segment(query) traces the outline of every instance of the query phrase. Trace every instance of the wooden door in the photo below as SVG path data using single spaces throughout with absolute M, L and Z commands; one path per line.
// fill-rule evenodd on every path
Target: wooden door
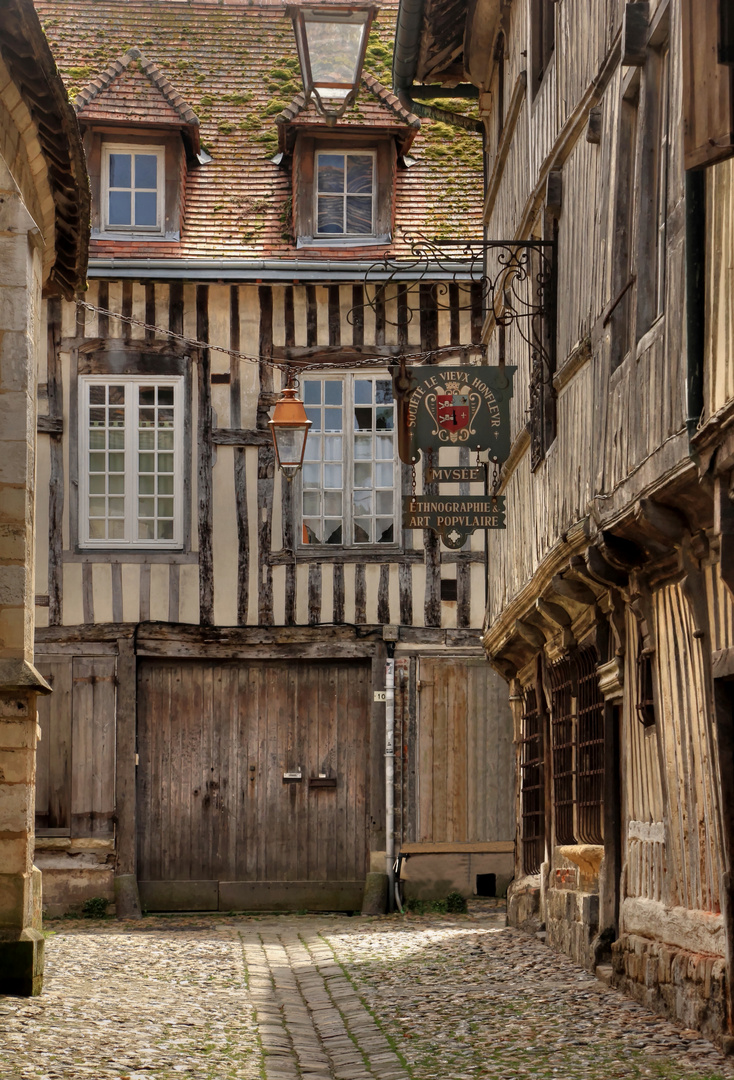
M 111 839 L 114 833 L 115 787 L 116 659 L 113 655 L 77 656 L 39 657 L 37 664 L 40 673 L 48 680 L 54 691 L 51 695 L 37 698 L 41 736 L 37 755 L 36 830 L 39 835 L 68 835 L 78 838 Z
M 143 661 L 139 665 L 138 704 L 138 871 L 142 901 L 150 909 L 359 908 L 366 869 L 370 698 L 371 672 L 368 663 L 322 661 Z M 301 780 L 283 777 L 301 771 Z
M 483 658 L 443 657 L 434 659 L 421 658 L 419 665 L 418 783 L 419 787 L 417 841 L 433 843 L 512 840 L 514 834 L 514 762 L 512 722 L 505 683 Z

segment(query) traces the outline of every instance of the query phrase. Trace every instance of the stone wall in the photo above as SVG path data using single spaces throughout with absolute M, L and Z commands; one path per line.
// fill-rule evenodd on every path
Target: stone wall
M 548 945 L 564 953 L 577 963 L 593 972 L 597 962 L 593 943 L 599 932 L 599 895 L 564 889 L 552 888 L 547 892 L 545 905 L 546 941 Z
M 726 1033 L 726 963 L 722 956 L 693 952 L 634 934 L 623 934 L 612 946 L 613 985 L 638 1001 L 655 1011 L 671 1017 L 689 1028 L 698 1029 L 709 1038 L 720 1039 Z

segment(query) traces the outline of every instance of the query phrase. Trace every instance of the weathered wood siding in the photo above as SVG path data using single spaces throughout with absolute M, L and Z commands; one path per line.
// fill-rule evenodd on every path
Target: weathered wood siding
M 678 49 L 679 8 L 675 0 L 670 5 L 671 62 L 664 314 L 638 337 L 628 357 L 612 372 L 610 360 L 614 322 L 607 315 L 621 288 L 616 267 L 619 228 L 615 226 L 616 193 L 629 183 L 629 165 L 620 145 L 620 113 L 624 79 L 631 78 L 632 68 L 620 66 L 620 30 L 623 5 L 616 0 L 596 0 L 580 6 L 556 5 L 556 48 L 541 85 L 534 89 L 529 65 L 527 4 L 514 4 L 505 15 L 508 53 L 505 69 L 506 125 L 501 135 L 485 209 L 488 239 L 541 236 L 546 183 L 551 169 L 562 174 L 562 206 L 558 217 L 556 358 L 553 379 L 557 397 L 557 434 L 536 472 L 529 471 L 530 448 L 521 449 L 529 410 L 530 350 L 514 327 L 506 331 L 506 360 L 518 365 L 511 430 L 516 449 L 502 483 L 507 502 L 508 530 L 491 537 L 492 577 L 489 616 L 497 619 L 510 600 L 524 587 L 560 536 L 588 513 L 605 513 L 643 488 L 670 466 L 669 442 L 684 447 L 686 359 L 683 348 L 681 315 L 684 287 L 682 146 L 680 133 L 681 77 Z M 637 139 L 631 155 L 645 175 L 651 119 L 644 116 L 645 94 L 643 87 Z M 602 109 L 601 140 L 595 144 L 585 139 L 590 107 Z M 498 360 L 499 336 L 487 322 L 490 362 Z M 651 268 L 633 257 L 632 272 L 643 283 Z M 514 116 L 512 108 L 513 87 L 523 103 Z M 722 307 L 720 334 L 729 325 Z M 724 380 L 724 362 L 715 367 Z M 636 304 L 636 286 L 631 287 L 632 304 Z M 649 92 L 650 115 L 656 98 Z M 641 243 L 635 232 L 633 249 Z
M 514 787 L 514 753 L 512 745 L 512 724 L 504 684 L 482 659 L 422 657 L 419 662 L 418 707 L 418 775 L 419 779 L 417 840 L 431 842 L 497 841 L 514 839 L 513 791 Z
M 330 661 L 321 663 L 257 661 L 252 662 L 144 661 L 139 665 L 138 873 L 141 881 L 361 881 L 366 873 L 370 750 L 371 671 L 368 663 Z M 337 782 L 334 787 L 314 787 L 309 781 L 323 775 Z M 285 782 L 282 774 L 301 770 L 302 781 Z
M 319 555 L 301 549 L 293 556 L 298 496 L 275 468 L 267 423 L 273 393 L 281 390 L 282 373 L 267 365 L 242 361 L 215 350 L 201 352 L 144 329 L 67 304 L 49 304 L 49 347 L 43 391 L 54 433 L 39 433 L 39 491 L 51 490 L 42 507 L 37 553 L 40 626 L 157 620 L 221 625 L 383 622 L 465 628 L 481 626 L 484 609 L 483 533 L 476 533 L 462 552 L 451 552 L 436 544 L 436 557 L 425 558 L 422 535 L 406 532 L 399 548 L 364 554 L 358 547 Z M 134 364 L 138 350 L 147 349 L 162 357 L 184 357 L 192 408 L 187 419 L 186 540 L 183 551 L 84 551 L 78 545 L 77 381 L 81 370 L 105 371 L 104 356 L 116 348 L 117 363 Z M 353 326 L 346 314 L 361 297 L 361 285 L 211 285 L 92 281 L 86 300 L 142 320 L 154 314 L 158 326 L 227 348 L 283 358 L 285 348 L 373 347 L 383 355 L 401 341 L 410 349 L 467 342 L 478 337 L 468 287 L 451 287 L 457 310 L 423 318 L 417 304 L 432 306 L 430 294 L 410 294 L 413 316 L 402 330 L 387 321 L 379 326 L 369 306 Z M 461 582 L 463 602 L 440 602 L 440 577 L 455 577 Z M 386 316 L 397 320 L 397 285 L 386 296 Z M 445 464 L 459 464 L 459 450 L 445 452 Z M 403 469 L 403 491 L 409 491 L 409 474 Z
M 719 795 L 716 784 L 717 760 L 706 671 L 701 640 L 694 635 L 696 628 L 689 604 L 680 586 L 671 585 L 658 591 L 654 598 L 657 640 L 661 659 L 658 672 L 660 692 L 660 728 L 668 794 L 667 818 L 671 836 L 668 876 L 669 900 L 685 907 L 716 912 L 720 910 L 722 840 Z
M 37 786 L 36 820 L 39 831 L 58 830 L 77 838 L 112 838 L 114 833 L 115 789 L 115 726 L 116 660 L 114 656 L 42 656 L 37 659 L 38 670 L 50 680 L 55 693 L 38 701 L 39 721 L 42 733 L 37 766 Z
M 708 420 L 734 399 L 734 332 L 734 160 L 729 160 L 706 169 L 707 236 L 706 241 L 707 258 L 706 273 L 707 305 L 706 343 L 704 375 L 704 421 Z

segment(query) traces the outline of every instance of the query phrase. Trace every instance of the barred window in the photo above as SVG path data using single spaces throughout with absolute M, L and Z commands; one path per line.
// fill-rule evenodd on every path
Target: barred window
M 539 873 L 544 855 L 545 818 L 544 749 L 542 714 L 535 688 L 527 688 L 524 694 L 520 749 L 522 840 L 523 864 L 526 874 Z
M 597 670 L 598 654 L 594 647 L 580 649 L 577 656 L 578 678 L 578 699 L 577 822 L 577 837 L 580 843 L 599 844 L 603 842 L 604 739 L 604 702 L 599 689 Z
M 561 844 L 571 844 L 575 842 L 574 821 L 576 747 L 575 743 L 576 725 L 575 721 L 576 699 L 574 666 L 568 658 L 552 665 L 549 672 L 551 688 L 552 715 L 551 720 L 553 775 L 553 798 L 556 841 Z
M 551 730 L 553 765 L 553 796 L 556 840 L 559 844 L 588 843 L 603 843 L 604 735 L 604 702 L 599 690 L 597 670 L 598 656 L 595 646 L 578 649 L 573 657 L 561 660 L 550 668 L 552 707 Z

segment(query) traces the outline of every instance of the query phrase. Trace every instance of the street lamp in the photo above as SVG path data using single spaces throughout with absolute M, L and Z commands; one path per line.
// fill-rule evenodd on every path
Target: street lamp
M 338 5 L 325 4 L 313 6 L 288 5 L 286 10 L 293 23 L 306 103 L 312 96 L 318 113 L 332 126 L 353 103 L 358 90 L 371 23 L 378 9 L 371 5 Z M 324 99 L 332 103 L 327 106 Z
M 289 481 L 302 467 L 308 431 L 312 423 L 307 417 L 303 401 L 296 396 L 298 390 L 289 382 L 275 405 L 273 416 L 269 423 L 272 434 L 278 466 Z

